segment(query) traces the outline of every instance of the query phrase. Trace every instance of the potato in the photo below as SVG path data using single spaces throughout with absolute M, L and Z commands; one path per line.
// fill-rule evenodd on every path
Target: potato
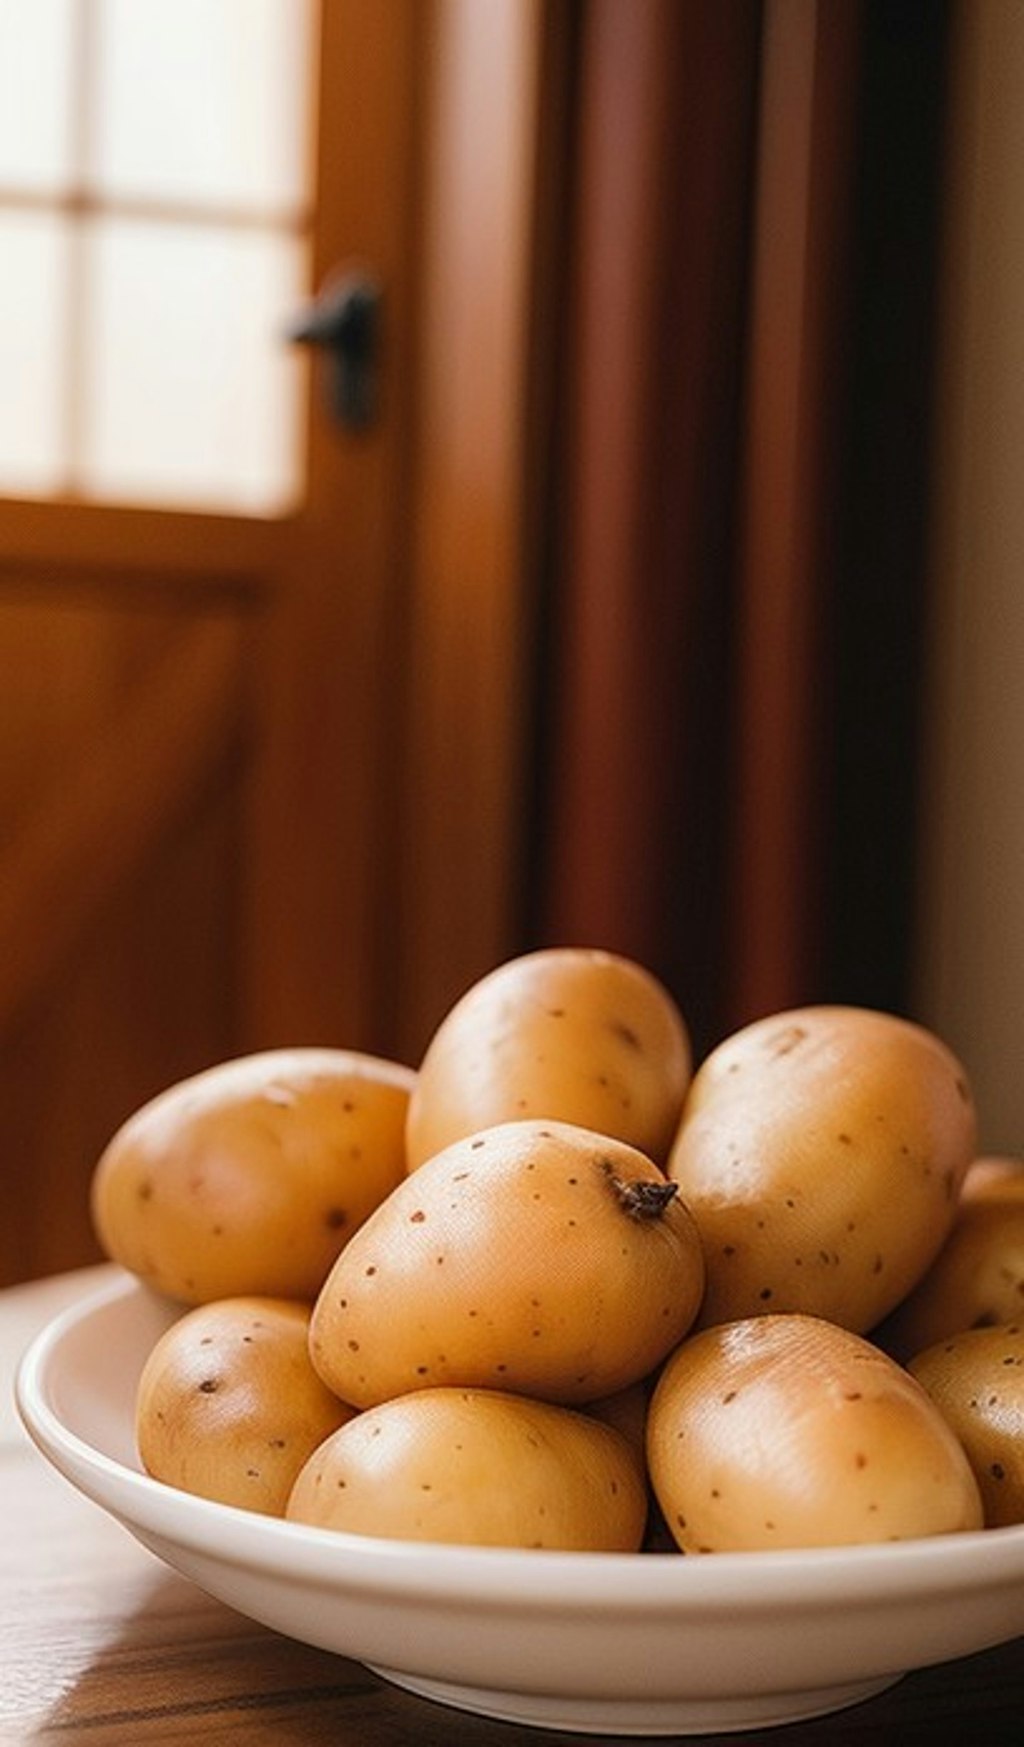
M 160 1337 L 143 1367 L 136 1398 L 136 1436 L 140 1459 L 149 1475 L 187 1492 L 257 1512 L 282 1515 L 296 1475 L 315 1448 L 356 1412 L 329 1392 L 313 1370 L 308 1355 L 309 1306 L 270 1298 L 242 1297 L 201 1306 L 188 1311 Z
M 642 1474 L 646 1477 L 646 1456 L 645 1452 L 647 1411 L 653 1380 L 644 1378 L 611 1394 L 586 1403 L 582 1410 L 619 1431 L 637 1456 Z
M 1024 1194 L 1024 1160 L 1007 1156 L 984 1156 L 972 1162 L 964 1179 L 961 1190 L 961 1201 L 987 1200 L 991 1197 L 1001 1201 L 1007 1193 L 1014 1199 Z
M 640 1548 L 646 1517 L 646 1492 L 628 1445 L 614 1429 L 571 1410 L 501 1392 L 436 1388 L 388 1402 L 358 1417 L 332 1436 L 310 1457 L 297 1479 L 286 1512 L 288 1519 L 349 1532 L 414 1540 L 508 1547 L 634 1552 Z
M 613 1393 L 646 1376 L 690 1327 L 700 1301 L 705 1271 L 697 1229 L 674 1189 L 650 1160 L 623 1143 L 562 1122 L 525 1121 L 495 1126 L 451 1145 L 404 1180 L 346 1245 L 317 1298 L 311 1324 L 311 1358 L 324 1380 L 337 1395 L 364 1408 L 412 1391 L 443 1385 L 494 1388 L 565 1403 L 584 1403 Z
M 937 1343 L 911 1360 L 909 1369 L 938 1407 L 967 1453 L 983 1499 L 986 1527 L 996 1527 L 1024 1522 L 1024 1324 L 970 1329 L 947 1341 Z
M 1024 1313 L 1024 1168 L 1014 1161 L 985 1159 L 974 1162 L 966 1175 L 951 1234 L 921 1280 L 875 1332 L 873 1338 L 896 1358 L 905 1360 L 940 1341 L 971 1328 L 1008 1323 Z
M 725 1040 L 704 1060 L 694 1077 L 667 1168 L 696 1220 L 705 1246 L 708 1280 L 700 1327 L 770 1312 L 800 1312 L 822 1316 L 862 1334 L 872 1328 L 911 1290 L 930 1264 L 951 1229 L 963 1177 L 975 1153 L 977 1120 L 964 1070 L 944 1043 L 922 1027 L 888 1014 L 850 1007 L 807 1007 L 759 1020 Z
M 784 1313 L 751 1318 L 701 1331 L 683 1343 L 664 1367 L 649 1408 L 647 1442 L 650 1477 L 666 1521 L 682 1550 L 691 1553 L 813 1547 L 894 1540 L 981 1528 L 983 1506 L 964 1450 L 922 1387 L 866 1339 L 819 1318 Z
M 109 1142 L 93 1173 L 92 1208 L 95 1228 L 105 1253 L 169 1297 L 189 1305 L 250 1293 L 312 1301 L 343 1244 L 404 1174 L 404 1123 L 414 1075 L 409 1068 L 352 1052 L 308 1048 L 264 1052 L 215 1066 L 166 1090 L 130 1117 Z
M 408 1165 L 411 1170 L 458 1138 L 509 1120 L 543 1117 L 564 1120 L 623 1140 L 663 1164 L 677 1122 L 691 1070 L 690 1038 L 684 1021 L 670 994 L 648 971 L 629 960 L 606 952 L 579 948 L 542 949 L 503 964 L 469 989 L 442 1021 L 425 1051 L 410 1104 L 407 1132 Z

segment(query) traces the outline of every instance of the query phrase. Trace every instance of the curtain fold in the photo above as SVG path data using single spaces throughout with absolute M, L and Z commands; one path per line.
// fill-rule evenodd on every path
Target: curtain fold
M 724 702 L 749 223 L 750 173 L 758 75 L 760 8 L 743 0 L 693 6 L 666 0 L 592 0 L 583 13 L 578 82 L 575 225 L 570 237 L 564 449 L 554 565 L 556 619 L 546 701 L 545 798 L 534 931 L 539 940 L 590 943 L 631 954 L 690 995 L 686 1006 L 711 998 L 720 950 L 719 888 L 725 815 L 721 735 L 728 732 Z
M 732 1025 L 816 995 L 823 950 L 823 831 L 828 751 L 833 734 L 826 642 L 836 556 L 833 546 L 846 370 L 859 57 L 863 17 L 856 0 L 769 0 L 764 15 L 752 226 L 753 232 L 735 562 L 735 638 L 731 682 L 736 736 L 726 880 L 729 927 L 727 1010 Z
M 880 66 L 905 66 L 923 24 L 925 85 L 942 67 L 943 7 L 910 4 L 900 19 L 872 0 L 589 0 L 581 7 L 567 256 L 563 429 L 549 577 L 552 626 L 543 677 L 541 796 L 528 929 L 531 943 L 582 942 L 630 953 L 665 979 L 689 1016 L 698 1050 L 757 1015 L 808 1000 L 844 998 L 831 976 L 850 961 L 833 944 L 852 894 L 834 874 L 852 748 L 875 703 L 853 669 L 860 580 L 849 556 L 866 521 L 919 517 L 927 477 L 917 468 L 914 500 L 879 506 L 865 489 L 870 472 L 851 468 L 850 434 L 891 418 L 896 397 L 919 393 L 929 371 L 925 347 L 910 345 L 933 263 L 927 226 L 910 237 L 915 269 L 907 295 L 907 234 L 874 251 L 865 284 L 865 170 L 879 155 L 879 124 L 868 112 Z M 861 383 L 865 298 L 878 309 L 889 277 L 902 288 L 900 315 L 914 373 Z M 932 130 L 914 162 L 921 198 L 933 196 L 942 176 L 933 98 L 906 94 L 902 146 L 926 109 Z M 891 538 L 891 568 L 872 583 L 900 600 L 919 590 L 923 551 Z M 882 800 L 858 818 L 878 838 L 880 870 L 906 856 Z M 914 754 L 905 699 L 889 757 L 909 771 Z M 909 661 L 919 626 L 908 616 L 889 665 Z

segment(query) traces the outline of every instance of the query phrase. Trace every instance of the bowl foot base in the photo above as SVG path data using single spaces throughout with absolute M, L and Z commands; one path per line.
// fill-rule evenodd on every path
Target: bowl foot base
M 371 1671 L 393 1684 L 431 1701 L 494 1719 L 529 1726 L 584 1734 L 646 1737 L 726 1733 L 791 1723 L 840 1710 L 868 1699 L 896 1683 L 901 1676 L 893 1675 L 815 1691 L 704 1699 L 630 1700 L 591 1700 L 569 1696 L 545 1696 L 484 1689 L 411 1676 L 375 1665 Z

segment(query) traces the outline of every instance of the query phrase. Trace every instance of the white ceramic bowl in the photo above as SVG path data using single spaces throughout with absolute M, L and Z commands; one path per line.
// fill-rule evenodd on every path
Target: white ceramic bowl
M 31 1345 L 18 1372 L 17 1397 L 22 1418 L 39 1449 L 65 1477 L 174 1568 L 240 1612 L 299 1640 L 354 1658 L 398 1685 L 450 1705 L 519 1723 L 592 1733 L 655 1735 L 718 1732 L 789 1721 L 841 1708 L 884 1688 L 906 1671 L 976 1651 L 1024 1633 L 1024 1527 L 870 1547 L 684 1558 L 669 1554 L 605 1555 L 465 1548 L 390 1541 L 292 1525 L 179 1493 L 141 1473 L 133 1441 L 133 1395 L 143 1359 L 177 1312 L 132 1281 L 121 1279 L 59 1316 Z

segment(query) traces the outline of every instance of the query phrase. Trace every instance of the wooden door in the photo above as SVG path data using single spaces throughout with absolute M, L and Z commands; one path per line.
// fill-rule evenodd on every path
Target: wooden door
M 8 1281 L 91 1257 L 86 1184 L 102 1143 L 128 1111 L 165 1084 L 230 1054 L 284 1042 L 339 1042 L 380 1049 L 378 874 L 392 743 L 387 701 L 395 695 L 394 601 L 405 525 L 393 509 L 404 493 L 410 252 L 412 234 L 418 25 L 415 0 L 327 0 L 321 10 L 313 209 L 293 221 L 307 229 L 309 291 L 341 263 L 369 261 L 386 287 L 392 311 L 380 386 L 381 416 L 370 431 L 346 435 L 323 413 L 317 379 L 305 399 L 304 466 L 294 505 L 269 515 L 128 503 L 63 486 L 0 502 L 0 1093 L 4 1114 L 0 1278 Z M 90 189 L 71 185 L 49 202 L 71 224 L 99 211 Z M 6 209 L 33 220 L 45 203 L 20 188 L 6 189 Z
M 342 432 L 324 413 L 318 360 L 302 422 L 303 465 L 294 504 L 270 514 L 129 502 L 63 485 L 0 500 L 0 1095 L 3 1111 L 0 1283 L 76 1264 L 94 1257 L 87 1186 L 102 1143 L 139 1103 L 172 1081 L 230 1055 L 279 1044 L 331 1042 L 414 1060 L 447 1001 L 514 947 L 527 718 L 522 699 L 530 633 L 534 488 L 544 462 L 539 275 L 557 225 L 549 188 L 567 38 L 563 6 L 518 0 L 320 0 L 312 205 L 296 221 L 308 227 L 307 292 L 343 265 L 368 265 L 384 289 L 377 420 L 361 433 Z M 96 198 L 86 185 L 64 190 L 66 217 L 89 219 Z M 34 202 L 0 178 L 0 221 Z

